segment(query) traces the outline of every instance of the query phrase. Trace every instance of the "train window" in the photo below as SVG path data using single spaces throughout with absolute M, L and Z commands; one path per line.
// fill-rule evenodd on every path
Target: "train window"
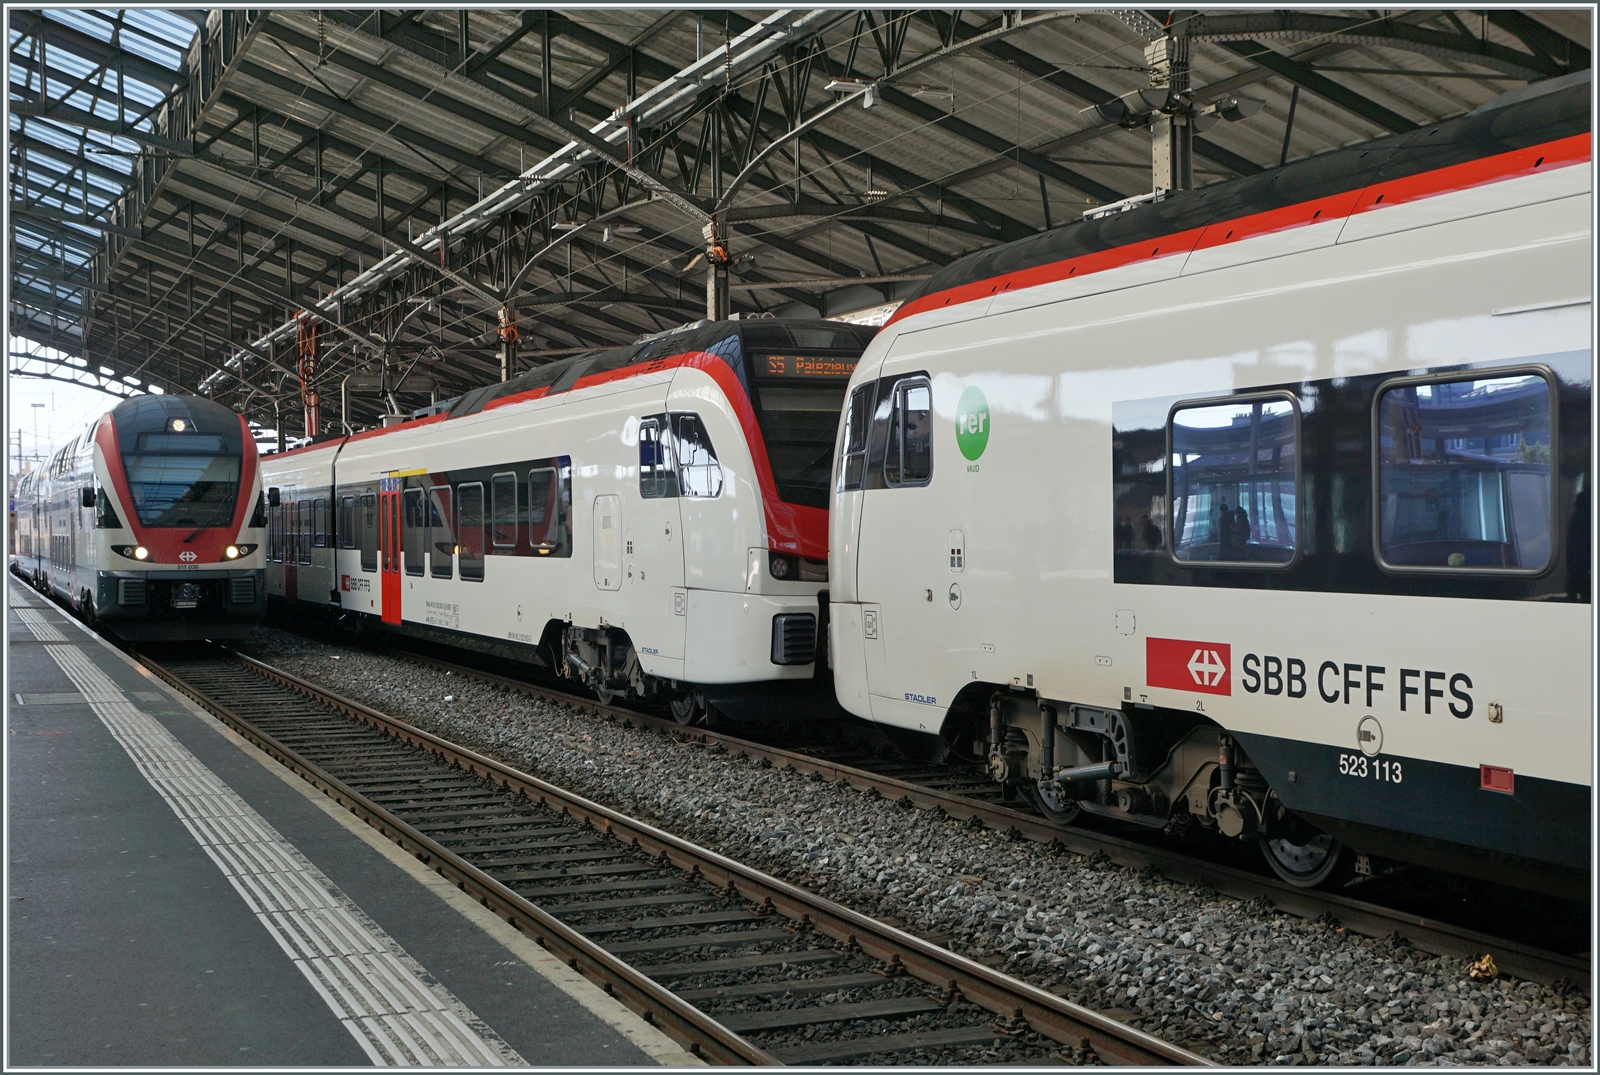
M 838 492 L 862 489 L 866 471 L 867 450 L 872 423 L 873 395 L 876 384 L 868 383 L 857 387 L 849 396 L 844 423 L 845 430 Z
M 674 462 L 670 433 L 665 416 L 642 419 L 640 424 L 639 437 L 640 469 L 640 492 L 644 498 L 668 498 L 678 496 L 678 480 Z
M 481 481 L 461 485 L 457 490 L 457 515 L 456 532 L 460 574 L 463 580 L 482 581 L 484 577 L 484 489 Z
M 427 506 L 428 513 L 430 572 L 434 578 L 450 579 L 453 574 L 455 542 L 451 525 L 453 521 L 452 492 L 450 486 L 433 486 L 429 491 Z
M 258 496 L 249 525 L 253 528 L 261 528 L 266 526 L 266 495 L 264 491 Z
M 529 545 L 540 555 L 549 555 L 562 547 L 565 539 L 557 472 L 554 468 L 538 468 L 529 473 L 528 487 L 529 491 L 527 517 Z
M 339 548 L 352 549 L 356 547 L 356 536 L 354 496 L 347 495 L 340 498 L 337 525 Z
M 97 488 L 96 493 L 96 527 L 100 529 L 122 529 L 122 524 L 113 504 L 103 488 Z
M 1375 410 L 1375 535 L 1379 562 L 1390 571 L 1453 571 L 1539 573 L 1549 566 L 1553 557 L 1554 459 L 1553 388 L 1544 370 L 1528 370 L 1445 380 L 1392 382 L 1379 388 Z
M 298 536 L 298 563 L 309 565 L 311 561 L 312 535 L 313 521 L 312 501 L 308 499 L 299 501 L 298 507 L 299 513 Z
M 271 506 L 268 510 L 266 550 L 266 559 L 270 562 L 276 562 L 278 558 L 277 553 L 277 546 L 280 508 Z
M 700 417 L 693 413 L 674 416 L 675 432 L 673 443 L 678 463 L 680 494 L 687 497 L 715 498 L 720 495 L 722 484 L 722 472 L 710 438 Z
M 1255 399 L 1241 398 L 1209 403 L 1180 404 L 1169 414 L 1171 533 L 1170 553 L 1178 562 L 1256 568 L 1283 568 L 1294 562 L 1299 546 L 1299 497 L 1298 406 L 1292 398 L 1275 396 Z
M 426 514 L 423 488 L 407 488 L 402 495 L 404 533 L 402 539 L 404 570 L 408 575 L 422 576 L 424 572 Z
M 899 486 L 927 484 L 931 478 L 932 460 L 932 416 L 930 383 L 923 377 L 899 381 L 894 388 L 894 409 L 890 419 L 888 443 L 884 463 L 885 484 Z
M 364 493 L 359 496 L 359 516 L 358 537 L 360 552 L 360 566 L 362 571 L 375 573 L 378 569 L 378 508 L 376 495 L 372 493 Z
M 324 498 L 315 498 L 313 502 L 313 546 L 319 548 L 328 547 L 328 501 Z
M 518 540 L 518 482 L 515 473 L 502 473 L 491 476 L 491 540 L 494 548 L 505 548 L 516 547 Z

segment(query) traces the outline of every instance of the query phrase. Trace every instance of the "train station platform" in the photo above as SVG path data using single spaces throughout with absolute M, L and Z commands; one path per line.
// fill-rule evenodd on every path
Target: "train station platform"
M 360 1065 L 607 1066 L 701 1063 L 657 1030 L 422 866 L 9 575 L 7 710 L 8 770 L 8 1066 L 356 1066 Z

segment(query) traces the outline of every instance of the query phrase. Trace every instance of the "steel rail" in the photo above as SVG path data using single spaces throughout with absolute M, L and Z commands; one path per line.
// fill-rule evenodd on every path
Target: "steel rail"
M 777 1065 L 779 1061 L 512 890 L 251 723 L 143 653 L 133 655 L 147 669 L 235 729 L 274 758 L 439 873 L 472 898 L 567 963 L 698 1056 L 717 1064 Z M 260 665 L 273 678 L 363 722 L 380 727 L 389 734 L 486 775 L 509 788 L 551 802 L 550 794 L 526 781 L 513 779 L 514 770 L 482 768 L 485 760 L 452 747 L 443 740 Z
M 910 975 L 948 990 L 1020 1027 L 1024 1023 L 1047 1038 L 1096 1052 L 1104 1062 L 1119 1065 L 1212 1065 L 1203 1057 L 704 848 L 231 649 L 227 654 L 251 671 L 469 772 L 485 777 L 519 795 L 759 904 L 769 903 L 781 915 L 872 958 L 902 966 Z M 779 1062 L 703 1013 L 325 771 L 146 656 L 136 655 L 147 667 L 441 873 L 474 898 L 603 985 L 631 1007 L 712 1062 L 773 1064 Z
M 937 810 L 959 820 L 976 819 L 991 828 L 1084 855 L 1103 854 L 1118 866 L 1154 867 L 1173 880 L 1205 885 L 1222 894 L 1245 900 L 1268 899 L 1276 909 L 1308 920 L 1331 914 L 1345 929 L 1374 938 L 1402 937 L 1413 946 L 1435 955 L 1472 960 L 1490 952 L 1502 973 L 1547 984 L 1563 979 L 1586 991 L 1590 988 L 1591 960 L 1550 951 L 1336 893 L 1298 888 L 1248 871 L 1104 833 L 1058 826 L 1042 817 L 841 763 L 762 743 L 704 727 L 684 727 L 671 720 L 398 648 L 385 652 L 599 715 L 669 732 L 682 740 L 721 746 L 733 753 L 814 774 L 925 809 Z

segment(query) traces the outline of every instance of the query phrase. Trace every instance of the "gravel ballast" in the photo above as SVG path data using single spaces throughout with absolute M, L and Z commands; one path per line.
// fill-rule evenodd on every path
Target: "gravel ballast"
M 762 768 L 758 763 L 378 653 L 347 650 L 264 626 L 240 647 L 270 664 L 872 915 L 1224 1063 L 1375 1065 L 1549 1064 L 1590 1066 L 1592 1053 L 1590 1002 L 1581 991 L 1526 982 L 1472 980 L 1466 962 L 1348 933 L 1334 923 L 1306 921 L 1197 887 L 968 826 L 786 769 Z

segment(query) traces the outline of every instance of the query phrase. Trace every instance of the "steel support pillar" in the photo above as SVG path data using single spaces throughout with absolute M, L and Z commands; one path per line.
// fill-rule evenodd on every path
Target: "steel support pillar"
M 1145 48 L 1146 61 L 1151 70 L 1151 85 L 1169 88 L 1177 105 L 1169 112 L 1157 112 L 1150 125 L 1152 140 L 1152 169 L 1153 191 L 1193 189 L 1193 118 L 1187 105 L 1190 78 L 1189 63 L 1190 41 L 1183 37 L 1166 36 L 1148 43 Z

